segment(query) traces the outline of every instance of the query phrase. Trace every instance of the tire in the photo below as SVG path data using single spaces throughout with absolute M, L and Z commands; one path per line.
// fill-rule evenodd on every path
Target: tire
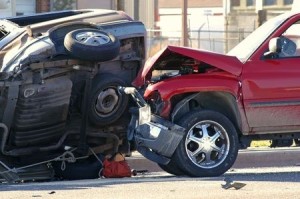
M 125 82 L 121 79 L 111 74 L 102 74 L 96 76 L 93 80 L 91 92 L 91 96 L 89 105 L 88 116 L 89 120 L 93 125 L 98 126 L 105 126 L 113 123 L 117 121 L 122 115 L 126 109 L 129 101 L 128 95 L 118 92 L 118 86 L 126 86 Z
M 111 34 L 105 32 L 97 29 L 87 28 L 83 28 L 85 29 L 80 29 L 72 31 L 67 34 L 64 39 L 64 45 L 67 52 L 69 54 L 73 57 L 78 59 L 90 61 L 97 61 L 102 62 L 110 60 L 115 58 L 119 54 L 120 44 L 119 40 Z
M 182 176 L 186 174 L 180 169 L 176 163 L 177 162 L 175 162 L 171 160 L 167 165 L 159 164 L 158 165 L 162 170 L 170 174 L 178 176 Z
M 102 163 L 100 163 L 98 159 L 94 156 L 91 156 L 86 159 L 80 160 L 78 160 L 74 163 L 66 163 L 66 165 L 65 170 L 61 170 L 61 166 L 62 162 L 52 162 L 52 166 L 55 172 L 55 176 L 59 178 L 69 180 L 90 179 L 95 179 L 100 177 L 99 174 L 103 167 L 102 168 Z M 98 156 L 102 162 L 105 159 L 100 155 L 98 155 Z
M 201 111 L 190 112 L 179 121 L 179 125 L 186 128 L 186 133 L 176 150 L 174 154 L 174 160 L 181 169 L 188 175 L 194 177 L 210 177 L 219 176 L 226 172 L 235 162 L 238 152 L 239 147 L 238 136 L 235 127 L 229 119 L 223 115 L 214 111 L 205 110 Z

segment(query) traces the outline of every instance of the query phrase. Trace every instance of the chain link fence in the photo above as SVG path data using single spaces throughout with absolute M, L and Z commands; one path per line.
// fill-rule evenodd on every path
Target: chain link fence
M 240 29 L 235 31 L 213 30 L 190 30 L 189 33 L 188 46 L 194 48 L 202 49 L 216 52 L 221 53 L 226 53 L 251 33 L 253 31 L 247 31 Z M 158 30 L 148 29 L 147 34 L 148 56 L 153 56 L 157 52 L 162 49 L 163 49 L 169 45 L 180 46 L 181 42 L 180 31 L 167 31 L 169 32 Z

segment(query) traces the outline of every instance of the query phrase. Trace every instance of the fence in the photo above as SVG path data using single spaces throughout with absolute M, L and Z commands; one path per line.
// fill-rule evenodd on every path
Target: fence
M 198 30 L 190 30 L 189 33 L 189 40 L 188 38 L 189 47 L 207 50 L 222 53 L 226 53 L 232 48 L 240 42 L 253 31 L 246 31 L 242 29 L 235 31 L 213 30 Z M 147 32 L 148 56 L 154 55 L 155 53 L 169 45 L 180 46 L 181 42 L 180 31 L 165 31 L 148 29 Z

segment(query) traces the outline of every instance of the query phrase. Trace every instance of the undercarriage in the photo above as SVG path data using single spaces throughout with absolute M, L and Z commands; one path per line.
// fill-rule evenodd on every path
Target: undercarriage
M 45 34 L 35 37 L 29 30 L 18 38 L 19 42 L 27 41 L 14 57 L 8 59 L 4 57 L 0 74 L 0 175 L 1 181 L 11 183 L 32 180 L 67 179 L 97 178 L 102 165 L 101 161 L 105 155 L 119 152 L 126 153 L 130 152 L 130 145 L 127 139 L 127 126 L 130 120 L 128 108 L 132 103 L 128 96 L 118 91 L 118 86 L 129 86 L 137 74 L 144 61 L 145 52 L 144 27 L 141 22 L 124 21 L 98 26 L 84 22 L 68 23 L 54 27 Z M 83 176 L 81 169 L 87 170 Z

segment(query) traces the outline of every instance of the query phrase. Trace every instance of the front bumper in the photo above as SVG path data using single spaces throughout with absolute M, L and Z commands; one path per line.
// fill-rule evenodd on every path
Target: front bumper
M 135 130 L 134 138 L 136 143 L 137 149 L 142 155 L 151 160 L 158 163 L 163 164 L 167 164 L 175 151 L 178 145 L 182 139 L 184 134 L 184 128 L 183 128 L 155 115 L 151 115 L 151 121 L 137 126 Z
M 155 115 L 151 114 L 151 110 L 147 103 L 143 100 L 142 96 L 133 88 L 129 88 L 133 90 L 125 89 L 122 90 L 127 94 L 131 94 L 133 98 L 136 102 L 139 107 L 131 108 L 132 117 L 129 125 L 128 132 L 128 139 L 135 141 L 136 146 L 138 151 L 145 157 L 150 160 L 164 165 L 168 164 L 178 145 L 183 138 L 185 129 L 167 120 Z

